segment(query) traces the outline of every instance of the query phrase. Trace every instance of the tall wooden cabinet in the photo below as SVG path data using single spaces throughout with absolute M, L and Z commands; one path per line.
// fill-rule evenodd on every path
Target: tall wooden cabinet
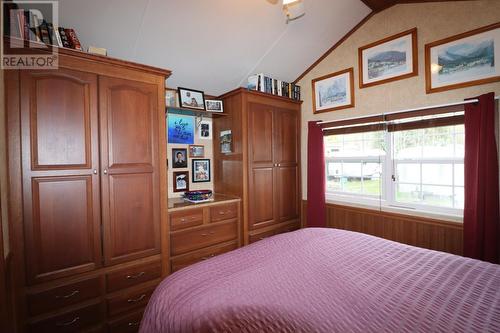
M 127 332 L 136 330 L 143 309 L 154 287 L 169 272 L 166 183 L 166 148 L 164 110 L 164 87 L 169 71 L 74 51 L 60 49 L 59 69 L 7 71 L 5 80 L 7 110 L 11 207 L 10 212 L 12 229 L 17 301 L 17 322 L 21 331 L 60 332 L 94 329 L 100 332 Z
M 275 234 L 300 228 L 300 103 L 289 99 L 244 89 L 237 89 L 222 96 L 227 117 L 214 119 L 215 175 L 215 191 L 243 197 L 243 242 L 247 244 Z M 233 140 L 231 153 L 220 153 L 218 132 L 231 129 Z

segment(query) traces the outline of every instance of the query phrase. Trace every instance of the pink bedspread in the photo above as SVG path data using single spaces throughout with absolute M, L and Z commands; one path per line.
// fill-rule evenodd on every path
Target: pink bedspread
M 144 333 L 169 332 L 408 332 L 500 332 L 500 266 L 439 252 L 413 247 L 363 234 L 333 229 L 310 228 L 272 237 L 184 269 L 170 276 L 162 282 L 153 295 L 145 312 L 140 331 Z

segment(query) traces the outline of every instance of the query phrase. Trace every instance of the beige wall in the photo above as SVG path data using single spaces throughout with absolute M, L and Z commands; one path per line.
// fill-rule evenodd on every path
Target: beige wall
M 424 45 L 428 43 L 500 21 L 500 0 L 482 0 L 480 1 L 467 1 L 412 4 L 403 4 L 392 7 L 375 15 L 297 83 L 301 86 L 303 99 L 302 112 L 302 133 L 301 146 L 303 159 L 302 164 L 302 174 L 303 198 L 306 199 L 307 189 L 307 122 L 311 120 L 332 120 L 400 110 L 409 108 L 433 105 L 458 101 L 484 93 L 493 91 L 500 96 L 500 82 L 430 94 L 426 94 L 425 89 L 424 58 Z M 419 65 L 418 76 L 406 79 L 367 88 L 359 89 L 358 74 L 358 48 L 362 46 L 415 27 L 418 29 L 418 57 Z M 355 103 L 356 107 L 352 108 L 314 115 L 312 111 L 311 79 L 354 66 Z
M 189 145 L 177 144 L 167 144 L 167 156 L 169 160 L 168 179 L 168 194 L 169 198 L 176 197 L 180 197 L 182 194 L 182 192 L 173 193 L 173 172 L 182 171 L 189 171 L 189 190 L 195 190 L 204 189 L 213 190 L 213 174 L 214 176 L 213 167 L 213 139 L 199 139 L 199 132 L 197 127 L 195 130 L 195 134 L 194 145 L 205 145 L 205 155 L 204 159 L 210 159 L 211 175 L 211 182 L 195 183 L 192 182 L 192 159 L 188 157 L 188 167 L 184 168 L 172 169 L 172 148 L 187 148 L 189 156 Z M 193 117 L 195 121 L 195 128 L 196 126 L 196 122 L 200 119 Z M 214 136 L 212 125 L 211 123 L 212 137 Z M 208 120 L 205 117 L 204 120 Z

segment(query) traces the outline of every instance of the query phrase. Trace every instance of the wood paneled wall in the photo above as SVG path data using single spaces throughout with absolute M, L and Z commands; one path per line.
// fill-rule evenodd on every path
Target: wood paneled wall
M 424 248 L 446 252 L 459 255 L 463 254 L 463 227 L 461 223 L 450 222 L 427 218 L 361 208 L 332 204 L 327 204 L 327 226 L 329 227 L 365 233 L 379 237 L 403 243 Z M 307 226 L 307 201 L 303 201 L 302 217 L 303 225 Z

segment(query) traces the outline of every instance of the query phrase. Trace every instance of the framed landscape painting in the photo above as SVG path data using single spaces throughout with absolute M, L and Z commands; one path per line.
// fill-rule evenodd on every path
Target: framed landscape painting
M 494 24 L 444 39 L 425 45 L 426 73 L 426 89 L 427 93 L 431 93 L 464 87 L 500 81 L 500 22 Z
M 358 49 L 359 73 L 359 87 L 364 88 L 392 81 L 399 80 L 418 75 L 417 33 L 417 29 L 415 28 L 386 38 L 362 47 Z
M 353 78 L 354 80 L 353 68 L 344 70 L 320 77 L 312 80 L 313 104 L 313 113 L 319 113 L 354 107 L 355 103 L 354 92 L 354 85 Z

